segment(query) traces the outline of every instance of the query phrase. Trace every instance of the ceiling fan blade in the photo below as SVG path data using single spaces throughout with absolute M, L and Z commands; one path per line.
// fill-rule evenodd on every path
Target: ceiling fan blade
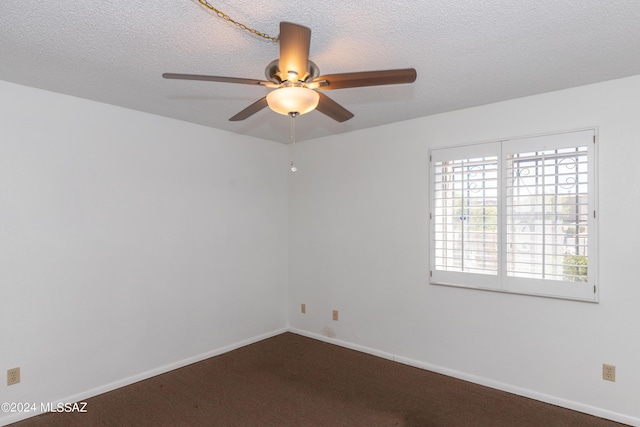
M 231 121 L 240 121 L 245 119 L 256 113 L 269 105 L 267 103 L 266 97 L 263 97 L 235 115 L 228 120 Z
M 213 76 L 205 75 L 187 74 L 165 73 L 161 77 L 168 79 L 193 80 L 208 81 L 216 82 L 233 83 L 253 85 L 264 85 L 266 86 L 274 84 L 272 82 L 250 79 L 229 77 Z
M 303 79 L 307 73 L 308 61 L 310 46 L 311 30 L 307 27 L 287 22 L 280 22 L 280 33 L 279 37 L 280 43 L 279 70 L 284 76 L 291 72 L 296 72 L 298 79 Z
M 318 92 L 320 96 L 318 105 L 316 108 L 318 111 L 339 122 L 343 122 L 352 118 L 354 114 L 347 110 L 336 102 L 327 96 L 322 93 Z
M 318 89 L 325 90 L 330 90 L 348 88 L 371 86 L 412 83 L 416 80 L 417 74 L 415 69 L 411 68 L 406 69 L 384 70 L 374 71 L 345 73 L 324 75 L 316 78 L 312 82 L 321 81 L 326 81 L 328 85 L 318 87 Z

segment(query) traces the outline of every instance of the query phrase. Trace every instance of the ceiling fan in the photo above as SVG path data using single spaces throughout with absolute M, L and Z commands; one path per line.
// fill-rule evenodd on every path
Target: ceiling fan
M 266 81 L 242 78 L 187 74 L 164 73 L 163 77 L 169 79 L 196 80 L 265 86 L 274 90 L 229 119 L 231 121 L 242 121 L 268 106 L 275 112 L 293 117 L 310 112 L 315 109 L 341 123 L 353 117 L 352 113 L 319 91 L 370 86 L 412 83 L 416 78 L 416 70 L 412 68 L 331 74 L 320 76 L 318 67 L 309 58 L 311 30 L 307 27 L 287 22 L 280 22 L 279 59 L 272 61 L 265 69 Z

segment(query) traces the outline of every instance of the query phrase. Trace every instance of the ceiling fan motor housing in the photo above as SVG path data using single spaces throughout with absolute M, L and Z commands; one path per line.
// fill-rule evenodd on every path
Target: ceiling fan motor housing
M 283 71 L 279 69 L 279 60 L 277 59 L 267 65 L 265 69 L 265 75 L 268 80 L 273 82 L 277 84 L 282 84 L 290 79 L 288 71 Z M 318 66 L 314 63 L 308 59 L 307 64 L 307 72 L 302 76 L 298 76 L 298 81 L 303 82 L 311 81 L 319 76 L 319 70 Z

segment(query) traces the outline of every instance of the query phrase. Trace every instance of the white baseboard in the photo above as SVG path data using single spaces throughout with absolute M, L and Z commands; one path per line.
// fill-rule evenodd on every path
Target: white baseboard
M 293 333 L 322 341 L 383 358 L 414 367 L 434 372 L 473 383 L 518 395 L 580 412 L 633 426 L 640 426 L 640 418 L 633 417 L 596 407 L 546 394 L 477 376 L 412 359 L 360 345 L 290 327 L 288 330 Z
M 394 361 L 394 356 L 393 354 L 381 351 L 371 348 L 332 338 L 327 337 L 322 335 L 294 328 L 289 328 L 288 331 L 294 333 L 298 335 L 304 336 L 336 345 L 372 355 Z
M 191 357 L 181 360 L 156 368 L 107 384 L 72 395 L 64 398 L 51 401 L 54 406 L 58 403 L 68 403 L 79 402 L 104 393 L 174 370 L 209 358 L 220 355 L 239 348 L 252 344 L 288 331 L 288 328 L 283 328 L 266 333 L 222 347 Z M 40 408 L 36 408 L 38 412 L 19 413 L 15 413 L 0 419 L 0 426 L 5 426 L 9 424 L 41 414 Z

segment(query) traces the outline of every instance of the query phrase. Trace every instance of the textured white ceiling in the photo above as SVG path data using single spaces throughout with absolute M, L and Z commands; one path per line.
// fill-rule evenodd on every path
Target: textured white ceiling
M 640 0 L 433 0 L 411 1 L 371 0 L 364 2 L 325 0 L 320 2 L 208 0 L 237 21 L 276 37 L 280 21 L 290 21 L 312 28 L 310 59 L 318 65 L 322 74 L 414 67 L 418 75 L 415 84 L 337 90 L 324 92 L 356 115 L 353 119 L 340 124 L 315 111 L 297 119 L 297 140 L 304 140 L 519 97 L 632 75 L 640 73 Z M 255 36 L 215 16 L 196 0 L 115 0 L 93 1 L 65 0 L 0 0 L 0 80 L 36 87 L 281 142 L 289 142 L 289 118 L 265 109 L 242 122 L 228 122 L 229 118 L 269 92 L 267 88 L 214 82 L 165 80 L 161 76 L 163 72 L 203 74 L 263 79 L 266 65 L 278 57 L 278 44 Z

